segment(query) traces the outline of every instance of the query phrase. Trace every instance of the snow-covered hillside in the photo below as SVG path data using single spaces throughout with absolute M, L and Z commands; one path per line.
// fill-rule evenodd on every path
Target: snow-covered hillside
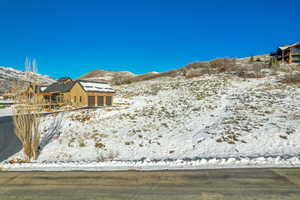
M 0 92 L 8 92 L 12 85 L 12 81 L 16 80 L 20 82 L 26 82 L 26 77 L 25 72 L 12 68 L 0 66 Z M 37 82 L 38 83 L 43 85 L 47 85 L 52 83 L 56 81 L 52 78 L 46 75 L 37 74 L 33 74 L 33 76 L 32 76 Z
M 126 79 L 131 78 L 136 76 L 136 75 L 130 72 L 126 71 L 120 71 L 102 70 L 94 70 L 78 78 L 80 80 L 97 81 L 99 82 L 103 81 L 112 82 L 116 80 L 117 79 Z
M 282 84 L 278 82 L 281 77 L 269 76 L 265 78 L 244 80 L 230 75 L 221 74 L 187 79 L 179 77 L 171 78 L 167 77 L 117 87 L 116 106 L 91 110 L 74 111 L 70 113 L 62 113 L 56 116 L 47 116 L 42 125 L 44 134 L 55 134 L 52 141 L 44 147 L 37 161 L 93 161 L 116 160 L 153 160 L 211 158 L 283 156 L 297 156 L 300 152 L 300 90 L 299 85 L 287 84 Z M 57 132 L 53 133 L 54 127 Z

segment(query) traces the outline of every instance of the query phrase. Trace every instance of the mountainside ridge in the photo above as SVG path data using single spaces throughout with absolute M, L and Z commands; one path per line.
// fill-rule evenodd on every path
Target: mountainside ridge
M 4 66 L 0 66 L 0 93 L 2 93 L 9 92 L 11 89 L 14 81 L 16 81 L 20 83 L 28 83 L 28 81 L 26 77 L 26 72 L 9 67 Z M 32 74 L 33 79 L 39 84 L 42 85 L 48 85 L 56 81 L 52 78 L 46 75 L 45 75 L 33 73 Z

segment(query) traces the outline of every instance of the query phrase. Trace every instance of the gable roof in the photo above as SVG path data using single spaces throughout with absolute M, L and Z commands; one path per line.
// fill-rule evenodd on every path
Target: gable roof
M 79 80 L 75 82 L 78 82 L 80 84 L 84 91 L 88 92 L 92 92 L 109 93 L 115 93 L 114 89 L 112 87 L 109 83 L 103 82 L 97 82 L 87 81 Z
M 285 50 L 292 47 L 300 45 L 300 43 L 295 43 L 291 45 L 285 45 L 278 48 L 281 50 Z
M 43 90 L 40 92 L 50 92 L 52 93 L 57 92 L 61 92 L 61 93 L 65 92 L 69 92 L 73 87 L 76 83 L 80 83 L 79 84 L 83 89 L 86 92 L 90 92 L 109 93 L 115 93 L 114 89 L 112 87 L 109 83 L 103 82 L 96 82 L 80 80 L 73 81 L 70 79 L 70 81 L 65 81 L 69 79 L 69 78 L 61 78 L 61 79 L 45 88 L 43 86 Z
M 73 80 L 69 77 L 63 77 L 59 79 L 58 78 L 57 82 L 63 82 L 68 80 L 72 81 Z
M 58 79 L 61 80 L 50 85 L 45 89 L 44 90 L 43 92 L 66 92 L 70 91 L 70 90 L 73 86 L 75 83 L 75 82 L 71 80 L 71 81 L 66 82 L 64 81 L 68 79 Z

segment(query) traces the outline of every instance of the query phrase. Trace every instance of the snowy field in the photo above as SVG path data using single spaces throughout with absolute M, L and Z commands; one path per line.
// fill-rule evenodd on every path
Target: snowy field
M 41 125 L 42 134 L 42 150 L 38 160 L 32 163 L 11 165 L 4 162 L 1 167 L 16 170 L 20 169 L 25 170 L 70 170 L 75 169 L 89 170 L 154 169 L 185 169 L 247 167 L 299 167 L 300 143 L 300 90 L 299 85 L 291 84 L 281 84 L 279 76 L 268 76 L 264 78 L 243 80 L 234 76 L 221 74 L 187 79 L 180 77 L 171 78 L 167 77 L 119 86 L 115 88 L 118 94 L 115 100 L 115 106 L 90 110 L 84 110 L 61 113 L 45 117 Z M 17 154 L 13 158 L 22 156 Z

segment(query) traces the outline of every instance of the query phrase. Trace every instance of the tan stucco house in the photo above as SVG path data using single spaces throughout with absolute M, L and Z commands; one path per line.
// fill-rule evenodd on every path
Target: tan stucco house
M 70 78 L 66 77 L 60 79 L 56 82 L 41 91 L 40 93 L 43 98 L 45 102 L 48 102 L 60 104 L 66 104 L 76 106 L 84 107 L 105 106 L 113 106 L 113 97 L 115 93 L 114 89 L 112 87 L 109 83 L 103 82 L 98 82 L 79 80 L 74 81 Z

